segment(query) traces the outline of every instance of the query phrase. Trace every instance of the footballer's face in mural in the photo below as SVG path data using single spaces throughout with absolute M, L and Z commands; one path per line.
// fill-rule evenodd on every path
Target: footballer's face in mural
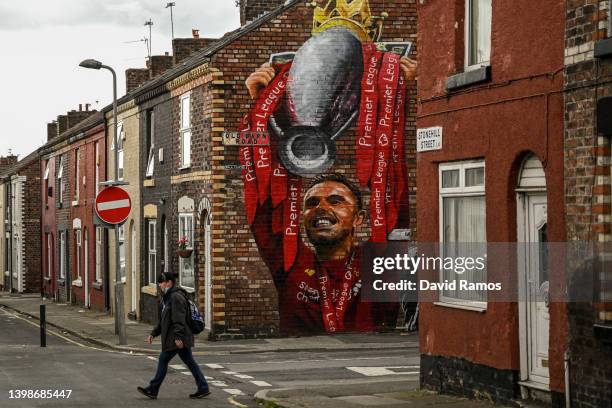
M 305 229 L 310 242 L 315 248 L 319 257 L 329 256 L 343 258 L 354 244 L 354 229 L 363 223 L 365 215 L 357 198 L 345 184 L 335 181 L 324 181 L 311 187 L 306 193 L 304 199 L 303 220 Z

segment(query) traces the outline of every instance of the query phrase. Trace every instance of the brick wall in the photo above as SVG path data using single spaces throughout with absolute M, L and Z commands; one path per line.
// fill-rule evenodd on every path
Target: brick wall
M 597 101 L 603 97 L 612 96 L 612 59 L 595 59 L 593 50 L 596 42 L 610 36 L 606 29 L 610 3 L 606 1 L 595 2 L 583 0 L 572 0 L 566 3 L 567 9 L 565 59 L 565 101 L 566 105 L 565 128 L 565 170 L 567 237 L 568 241 L 590 241 L 608 244 L 612 241 L 610 199 L 611 184 L 610 169 L 610 135 L 598 134 L 596 120 Z M 612 320 L 612 307 L 599 303 L 570 303 L 568 307 L 569 319 L 571 371 L 571 394 L 573 407 L 593 407 L 610 406 L 612 402 L 612 349 L 594 337 L 593 328 L 594 323 L 605 323 L 604 319 Z M 602 270 L 599 286 L 602 299 L 611 302 L 612 298 L 605 297 L 612 286 L 612 278 L 609 271 Z
M 240 14 L 241 26 L 255 19 L 264 13 L 269 11 L 283 4 L 286 0 L 240 0 Z
M 177 65 L 196 52 L 204 48 L 216 40 L 217 39 L 211 38 L 175 38 L 172 43 L 173 51 L 174 65 Z

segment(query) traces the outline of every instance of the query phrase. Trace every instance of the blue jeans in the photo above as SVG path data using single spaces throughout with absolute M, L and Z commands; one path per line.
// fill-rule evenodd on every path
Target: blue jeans
M 199 391 L 208 392 L 209 388 L 205 378 L 200 368 L 194 359 L 190 348 L 185 348 L 169 351 L 162 351 L 159 358 L 156 375 L 151 381 L 147 389 L 153 394 L 157 395 L 167 373 L 169 362 L 178 354 L 181 360 L 184 362 L 191 372 L 196 382 Z

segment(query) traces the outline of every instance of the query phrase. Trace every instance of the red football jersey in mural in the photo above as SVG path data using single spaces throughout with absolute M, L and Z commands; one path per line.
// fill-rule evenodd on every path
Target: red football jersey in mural
M 347 271 L 352 270 L 352 274 L 359 273 L 361 248 L 357 247 L 351 261 L 348 257 L 341 260 L 323 261 L 317 262 L 315 253 L 299 239 L 298 247 L 295 261 L 288 271 L 284 271 L 283 258 L 283 233 L 274 233 L 272 229 L 272 211 L 268 200 L 264 205 L 258 207 L 254 222 L 251 227 L 261 255 L 270 270 L 278 292 L 280 321 L 280 329 L 283 334 L 300 335 L 327 332 L 337 332 L 372 331 L 386 323 L 393 321 L 395 317 L 391 310 L 385 310 L 387 305 L 361 301 L 361 279 L 346 279 Z M 342 321 L 337 322 L 337 327 L 329 328 L 330 310 L 322 305 L 325 298 L 325 286 L 331 293 L 328 297 L 332 303 L 337 315 L 343 315 Z M 329 281 L 328 285 L 322 285 L 326 276 Z M 344 307 L 344 313 L 338 313 L 337 309 Z

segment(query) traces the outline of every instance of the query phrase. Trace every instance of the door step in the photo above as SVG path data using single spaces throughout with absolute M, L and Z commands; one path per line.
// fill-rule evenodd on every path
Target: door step
M 519 382 L 521 393 L 521 400 L 516 402 L 522 407 L 528 408 L 551 407 L 552 401 L 550 390 L 545 385 L 532 382 L 523 381 Z

